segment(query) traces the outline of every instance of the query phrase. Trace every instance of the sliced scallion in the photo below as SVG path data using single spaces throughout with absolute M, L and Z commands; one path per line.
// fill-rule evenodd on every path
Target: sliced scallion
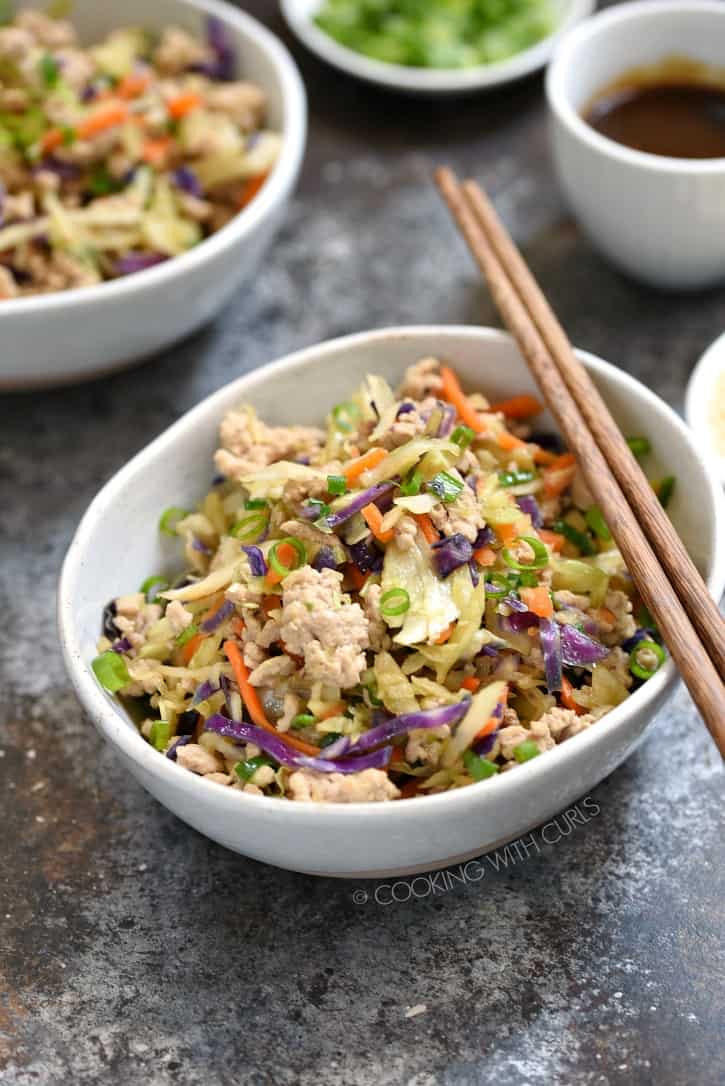
M 673 495 L 677 479 L 673 476 L 668 476 L 663 479 L 657 484 L 655 488 L 659 501 L 663 508 L 667 508 Z
M 169 588 L 169 582 L 161 576 L 157 575 L 152 575 L 141 584 L 139 591 L 144 594 L 148 602 L 155 603 L 160 601 L 159 594 Z
M 347 481 L 345 477 L 341 475 L 328 475 L 327 480 L 327 489 L 330 494 L 339 495 L 344 495 L 347 490 Z
M 199 631 L 199 627 L 192 623 L 184 629 L 177 637 L 175 642 L 178 647 L 182 647 L 188 643 Z
M 300 713 L 293 718 L 290 727 L 296 730 L 313 726 L 316 722 L 316 718 L 314 715 L 307 713 Z
M 230 530 L 230 534 L 241 542 L 246 543 L 255 541 L 262 535 L 266 528 L 268 523 L 268 517 L 266 512 L 260 510 L 251 513 L 233 524 Z
M 410 473 L 406 479 L 401 482 L 400 487 L 400 492 L 401 496 L 409 497 L 419 495 L 422 483 L 422 477 L 420 473 L 414 470 Z
M 171 536 L 176 535 L 176 527 L 181 520 L 190 515 L 188 511 L 180 507 L 170 506 L 162 514 L 159 521 L 159 530 L 164 534 Z
M 457 444 L 463 449 L 467 448 L 471 443 L 475 435 L 473 430 L 469 427 L 462 424 L 455 427 L 451 435 L 450 439 L 453 443 Z
M 515 557 L 509 548 L 504 548 L 501 553 L 503 559 L 510 568 L 521 571 L 537 569 L 542 569 L 549 563 L 549 556 L 548 551 L 544 543 L 538 538 L 531 536 L 522 536 L 516 541 L 526 543 L 534 551 L 534 557 L 533 561 L 525 563 L 520 562 Z
M 171 731 L 171 726 L 169 722 L 162 720 L 157 720 L 152 723 L 149 734 L 149 741 L 156 750 L 161 752 L 165 750 L 169 740 Z
M 448 472 L 442 471 L 437 474 L 427 482 L 426 486 L 441 502 L 450 503 L 456 500 L 464 488 L 464 482 Z
M 531 739 L 527 739 L 513 749 L 513 754 L 516 762 L 523 763 L 537 756 L 541 753 L 536 742 Z
M 531 470 L 515 470 L 511 471 L 501 471 L 498 476 L 499 484 L 503 487 L 510 487 L 533 481 L 536 477 L 536 473 Z
M 589 556 L 595 554 L 596 550 L 587 534 L 582 532 L 566 521 L 561 520 L 554 523 L 553 527 L 556 532 L 565 537 L 568 541 L 579 549 L 581 553 Z
M 379 608 L 381 614 L 388 617 L 392 617 L 400 615 L 406 612 L 410 607 L 410 599 L 409 594 L 403 587 L 393 587 L 384 593 L 380 598 L 380 603 Z
M 651 452 L 651 444 L 648 438 L 640 436 L 634 436 L 626 439 L 628 446 L 635 457 L 639 458 L 643 457 Z
M 256 510 L 265 509 L 269 506 L 265 499 L 247 499 L 244 503 L 245 510 Z
M 41 57 L 40 64 L 40 71 L 43 81 L 48 88 L 52 88 L 56 86 L 60 77 L 60 71 L 59 66 L 55 58 L 52 54 L 46 53 Z
M 499 767 L 493 762 L 488 759 L 477 755 L 472 750 L 467 750 L 463 756 L 464 765 L 471 777 L 475 780 L 484 780 L 494 775 L 499 772 Z
M 130 677 L 125 660 L 119 653 L 109 650 L 94 658 L 91 667 L 100 683 L 108 692 L 115 693 L 130 682 Z
M 275 543 L 270 550 L 268 556 L 268 564 L 279 576 L 284 577 L 292 571 L 305 565 L 307 561 L 307 552 L 303 542 L 295 537 L 288 537 Z M 296 561 L 294 565 L 288 566 L 279 558 L 279 550 L 284 545 L 291 547 L 295 552 Z
M 586 512 L 585 517 L 587 525 L 596 536 L 603 541 L 607 542 L 611 540 L 611 533 L 598 506 L 592 505 Z
M 270 758 L 263 754 L 261 754 L 235 764 L 234 771 L 240 780 L 247 782 L 253 777 L 257 770 L 263 766 L 272 766 L 276 765 Z
M 360 410 L 358 406 L 351 402 L 347 402 L 336 405 L 332 410 L 332 417 L 338 429 L 345 433 L 351 432 L 356 428 L 355 424 L 360 415 Z
M 666 654 L 664 650 L 660 645 L 653 641 L 647 640 L 642 640 L 636 646 L 630 654 L 629 663 L 629 670 L 636 677 L 642 680 L 647 680 L 655 674 L 666 660 Z M 643 651 L 647 651 L 653 654 L 656 658 L 656 662 L 654 666 L 650 668 L 643 665 L 639 662 L 639 656 Z

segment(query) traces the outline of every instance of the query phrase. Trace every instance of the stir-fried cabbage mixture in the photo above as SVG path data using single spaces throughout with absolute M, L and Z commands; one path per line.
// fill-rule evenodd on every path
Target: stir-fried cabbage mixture
M 199 41 L 182 28 L 168 26 L 157 38 L 139 28 L 117 29 L 95 46 L 80 45 L 71 23 L 28 8 L 0 29 L 0 300 L 84 286 L 140 271 L 186 251 L 225 225 L 255 197 L 279 155 L 280 136 L 265 127 L 266 97 L 256 84 L 235 80 L 236 58 L 220 21 L 210 16 L 207 41 Z
M 370 376 L 349 400 L 332 408 L 324 428 L 268 426 L 246 405 L 223 418 L 213 487 L 195 511 L 172 507 L 161 515 L 160 530 L 178 538 L 186 571 L 175 579 L 152 574 L 137 591 L 108 603 L 94 672 L 104 686 L 134 707 L 142 734 L 161 754 L 207 779 L 245 792 L 305 801 L 382 801 L 438 793 L 506 773 L 591 726 L 659 668 L 666 656 L 650 620 L 633 617 L 637 602 L 630 577 L 573 459 L 552 435 L 534 435 L 530 421 L 542 408 L 531 395 L 491 404 L 479 393 L 464 394 L 453 369 L 427 357 L 409 368 L 397 393 L 380 377 Z M 659 485 L 663 501 L 672 492 L 672 478 Z

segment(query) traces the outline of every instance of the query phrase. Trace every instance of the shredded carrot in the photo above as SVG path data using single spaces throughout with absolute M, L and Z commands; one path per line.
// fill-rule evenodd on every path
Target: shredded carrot
M 518 522 L 516 523 L 504 523 L 495 527 L 495 532 L 503 544 L 508 544 L 513 542 L 519 535 L 518 526 Z
M 502 717 L 492 715 L 482 726 L 475 735 L 474 742 L 478 741 L 495 731 L 500 727 L 502 721 Z M 497 703 L 506 707 L 508 695 L 508 684 Z
M 77 129 L 78 139 L 88 139 L 110 128 L 124 123 L 128 118 L 128 110 L 125 105 L 118 103 L 92 113 L 79 122 Z
M 422 779 L 414 777 L 409 780 L 406 783 L 400 790 L 401 798 L 413 798 L 418 792 L 420 788 L 421 780 Z
M 132 99 L 140 96 L 147 90 L 150 85 L 151 80 L 149 74 L 138 72 L 134 73 L 132 72 L 123 77 L 115 89 L 115 94 L 124 99 Z
M 595 618 L 599 619 L 599 620 L 608 624 L 616 624 L 616 616 L 609 608 L 603 607 L 595 611 Z
M 63 134 L 61 130 L 57 128 L 51 128 L 45 132 L 40 141 L 41 150 L 45 152 L 50 152 L 58 148 L 63 143 Z
M 281 639 L 278 643 L 283 652 L 288 656 L 294 661 L 296 662 L 298 666 L 303 666 L 304 662 L 304 657 L 297 654 L 291 652 L 286 644 Z
M 496 560 L 496 553 L 492 548 L 485 546 L 473 551 L 473 557 L 477 563 L 483 567 L 488 567 L 494 564 Z
M 553 615 L 553 606 L 550 594 L 548 588 L 541 586 L 542 587 L 520 588 L 519 594 L 522 601 L 528 607 L 529 611 L 542 618 L 551 618 Z
M 474 693 L 478 690 L 481 684 L 481 680 L 474 676 L 467 676 L 461 683 L 462 688 Z
M 244 630 L 244 623 L 242 619 L 237 616 L 232 619 L 230 625 L 232 630 L 237 636 L 241 636 Z
M 565 537 L 561 534 L 545 528 L 539 528 L 538 534 L 542 541 L 553 550 L 557 553 L 561 551 L 566 541 Z
M 390 529 L 383 531 L 381 527 L 383 519 L 383 515 L 374 503 L 368 503 L 361 511 L 363 517 L 375 538 L 383 543 L 389 542 L 394 536 L 394 529 Z
M 440 374 L 442 381 L 442 386 L 440 392 L 441 397 L 455 407 L 462 422 L 478 433 L 482 433 L 487 429 L 487 425 L 472 405 L 462 389 L 457 376 L 449 366 L 441 365 Z
M 292 545 L 283 541 L 277 547 L 277 556 L 280 562 L 283 566 L 288 567 L 291 572 L 294 567 L 292 565 L 298 558 L 297 552 Z M 264 582 L 264 586 L 268 588 L 272 587 L 278 584 L 282 581 L 284 575 L 271 568 L 270 568 L 265 576 Z
M 341 701 L 334 704 L 320 714 L 319 719 L 324 721 L 336 716 L 343 715 L 347 707 L 345 702 Z
M 430 544 L 438 542 L 440 537 L 428 514 L 414 514 L 414 518 L 426 540 Z
M 200 632 L 191 637 L 189 641 L 184 644 L 181 650 L 181 658 L 184 666 L 187 666 L 194 655 L 202 643 L 208 635 Z
M 550 498 L 557 497 L 572 483 L 576 472 L 576 466 L 555 467 L 555 464 L 546 469 L 543 473 L 543 481 L 545 494 Z
M 491 412 L 501 413 L 510 418 L 523 420 L 540 413 L 543 409 L 541 402 L 535 397 L 527 394 L 523 394 L 497 403 L 490 406 L 487 410 Z
M 550 466 L 554 470 L 558 470 L 570 467 L 575 466 L 576 462 L 574 454 L 570 452 L 566 452 L 556 457 Z
M 389 765 L 392 767 L 396 765 L 406 763 L 405 745 L 400 746 L 394 746 Z
M 354 564 L 350 563 L 345 566 L 345 573 L 352 582 L 354 587 L 358 592 L 361 591 L 368 579 L 369 574 L 363 574 Z
M 586 708 L 574 700 L 573 693 L 574 689 L 570 681 L 564 676 L 562 678 L 562 688 L 560 696 L 563 705 L 572 710 L 579 715 L 583 715 L 587 712 Z
M 275 735 L 288 745 L 301 752 L 313 756 L 319 755 L 320 748 L 289 734 L 280 732 L 270 723 L 265 714 L 256 689 L 249 681 L 249 672 L 245 664 L 239 647 L 233 641 L 225 641 L 223 649 L 232 667 L 241 697 L 254 724 Z
M 554 463 L 557 458 L 556 454 L 545 449 L 537 445 L 532 445 L 529 447 L 533 450 L 532 457 L 535 463 L 545 466 L 549 466 Z
M 167 103 L 167 108 L 170 115 L 175 119 L 180 119 L 193 110 L 201 106 L 202 100 L 199 94 L 190 90 L 171 99 Z
M 355 482 L 365 471 L 370 470 L 376 466 L 388 456 L 387 450 L 379 447 L 374 447 L 363 455 L 352 461 L 343 469 L 343 474 L 348 484 Z
M 443 644 L 449 640 L 455 628 L 456 623 L 452 622 L 443 630 L 435 640 L 434 644 Z
M 237 206 L 241 208 L 245 207 L 251 202 L 261 189 L 267 180 L 268 174 L 269 173 L 265 172 L 256 177 L 250 179 L 243 185 L 237 200 Z
M 282 602 L 279 596 L 271 594 L 263 597 L 262 602 L 262 608 L 267 616 L 269 616 L 270 612 L 280 607 Z
M 501 431 L 496 436 L 496 443 L 502 450 L 507 451 L 527 447 L 527 443 L 507 431 Z
M 161 137 L 159 138 L 146 140 L 143 145 L 141 154 L 144 161 L 151 165 L 159 167 L 164 164 L 173 141 L 170 137 Z

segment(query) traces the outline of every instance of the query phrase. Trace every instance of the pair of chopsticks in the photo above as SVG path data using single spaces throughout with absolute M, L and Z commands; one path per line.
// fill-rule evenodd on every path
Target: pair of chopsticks
M 527 265 L 482 189 L 473 180 L 460 184 L 451 170 L 443 167 L 436 172 L 436 182 L 489 287 L 494 302 L 517 343 L 569 448 L 575 455 L 590 490 L 601 510 L 644 602 L 649 609 L 721 755 L 725 758 L 725 622 L 666 514 L 588 374 L 573 352 L 572 346 Z

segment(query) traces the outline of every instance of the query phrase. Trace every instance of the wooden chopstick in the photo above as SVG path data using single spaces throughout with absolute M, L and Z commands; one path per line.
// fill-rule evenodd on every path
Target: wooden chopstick
M 642 598 L 657 622 L 661 634 L 721 754 L 725 758 L 725 688 L 705 645 L 701 641 L 667 574 L 663 569 L 639 523 L 640 508 L 635 500 L 630 504 L 558 368 L 558 357 L 553 354 L 528 309 L 528 291 L 519 293 L 509 277 L 469 198 L 470 187 L 465 191 L 450 170 L 441 169 L 435 174 L 438 186 L 487 281 L 494 302 L 517 342 L 568 445 L 576 456 L 589 488 L 600 507 Z M 694 573 L 703 600 L 710 595 L 695 569 Z M 602 404 L 602 411 L 608 415 L 608 409 Z

